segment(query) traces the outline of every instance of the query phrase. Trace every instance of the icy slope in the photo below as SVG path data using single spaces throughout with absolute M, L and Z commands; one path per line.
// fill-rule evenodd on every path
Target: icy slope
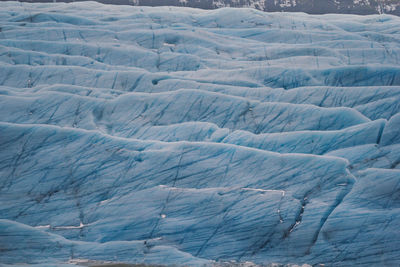
M 155 8 L 101 5 L 93 2 L 66 4 L 34 4 L 3 2 L 0 16 L 0 263 L 61 264 L 81 260 L 202 266 L 231 261 L 265 264 L 273 263 L 320 264 L 327 266 L 395 266 L 400 264 L 400 197 L 400 18 L 391 16 L 310 15 L 262 12 L 250 9 L 224 9 L 209 11 L 181 8 Z

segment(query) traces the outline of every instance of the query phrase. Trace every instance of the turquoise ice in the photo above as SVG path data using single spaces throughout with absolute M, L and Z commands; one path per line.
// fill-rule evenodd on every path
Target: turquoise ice
M 309 15 L 302 13 L 266 13 L 252 9 L 223 9 L 208 11 L 187 8 L 111 6 L 91 2 L 46 4 L 2 2 L 0 14 L 0 264 L 13 265 L 25 263 L 40 266 L 62 266 L 82 262 L 113 262 L 200 266 L 210 266 L 228 262 L 264 264 L 278 263 L 335 266 L 397 266 L 400 262 L 400 18 L 388 15 L 357 16 L 353 15 Z

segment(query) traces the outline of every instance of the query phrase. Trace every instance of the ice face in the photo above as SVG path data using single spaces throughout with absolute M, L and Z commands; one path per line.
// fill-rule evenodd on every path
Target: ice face
M 0 14 L 0 245 L 0 263 L 13 264 L 18 263 L 60 265 L 90 261 L 200 266 L 231 262 L 322 264 L 333 266 L 376 265 L 400 265 L 399 229 L 400 95 L 400 18 L 391 16 L 311 15 L 301 14 L 265 13 L 251 9 L 223 9 L 211 11 L 166 7 L 155 8 L 100 5 L 93 2 L 62 4 L 35 4 L 4 2 Z

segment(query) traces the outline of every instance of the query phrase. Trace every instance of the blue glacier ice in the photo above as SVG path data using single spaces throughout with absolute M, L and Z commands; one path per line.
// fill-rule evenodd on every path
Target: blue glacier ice
M 400 18 L 388 15 L 309 15 L 302 13 L 266 13 L 252 9 L 225 8 L 209 11 L 188 8 L 113 6 L 90 2 L 36 4 L 1 1 L 0 18 L 0 266 L 69 266 L 111 263 L 138 263 L 183 266 L 239 266 L 279 264 L 314 266 L 399 266 L 400 260 Z

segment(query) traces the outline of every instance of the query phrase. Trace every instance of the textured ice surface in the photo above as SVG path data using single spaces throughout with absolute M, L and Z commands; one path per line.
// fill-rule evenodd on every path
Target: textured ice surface
M 395 266 L 400 264 L 400 201 L 400 18 L 386 15 L 374 16 L 330 15 L 314 16 L 298 13 L 265 13 L 251 9 L 225 9 L 206 11 L 186 8 L 107 6 L 91 2 L 67 4 L 35 4 L 3 2 L 0 15 L 0 264 L 60 265 L 87 261 L 189 265 L 198 266 L 229 262 L 320 264 L 327 266 Z

